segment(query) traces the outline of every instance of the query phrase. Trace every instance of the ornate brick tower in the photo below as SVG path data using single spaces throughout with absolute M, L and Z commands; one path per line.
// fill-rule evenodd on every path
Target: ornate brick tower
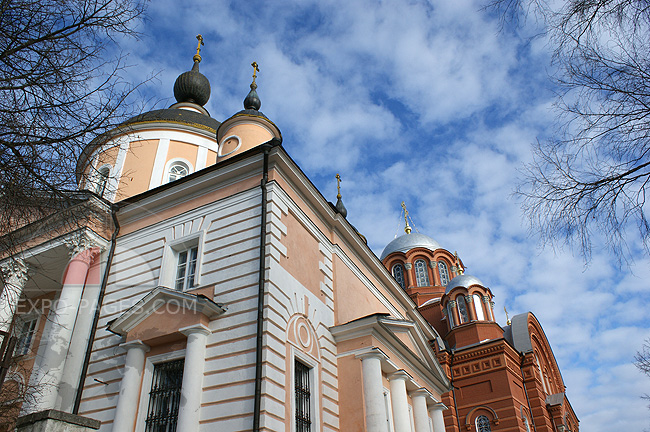
M 531 312 L 517 315 L 502 328 L 495 320 L 493 310 L 494 303 L 492 291 L 476 277 L 464 274 L 464 266 L 458 256 L 443 248 L 433 239 L 423 234 L 413 233 L 408 221 L 408 212 L 404 208 L 405 234 L 388 243 L 380 259 L 417 306 L 419 311 L 442 337 L 434 342 L 438 358 L 452 384 L 452 391 L 443 395 L 442 402 L 451 409 L 444 410 L 446 431 L 465 431 L 488 432 L 494 431 L 551 432 L 578 431 L 578 420 L 566 396 L 564 383 L 549 343 L 538 320 Z

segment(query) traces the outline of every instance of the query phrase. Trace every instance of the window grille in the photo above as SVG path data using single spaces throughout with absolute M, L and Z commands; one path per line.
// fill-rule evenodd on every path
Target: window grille
M 449 282 L 450 278 L 449 277 L 449 273 L 448 268 L 446 263 L 442 261 L 438 261 L 438 267 L 440 278 L 441 284 L 442 286 L 446 286 Z
M 426 262 L 423 260 L 416 260 L 415 263 L 417 286 L 421 287 L 424 286 L 429 286 L 429 279 L 428 275 Z
M 155 365 L 153 374 L 151 390 L 149 394 L 149 403 L 146 421 L 146 432 L 176 432 L 178 414 L 180 403 L 182 382 L 184 363 L 184 359 L 173 361 Z
M 178 258 L 177 273 L 176 277 L 175 288 L 182 291 L 190 289 L 195 286 L 195 277 L 198 253 L 198 248 L 196 246 L 184 251 L 178 253 Z
M 307 366 L 296 360 L 294 370 L 295 380 L 295 414 L 296 432 L 311 432 L 310 399 L 311 394 L 310 389 L 310 368 Z
M 406 288 L 405 284 L 404 273 L 404 269 L 402 265 L 400 264 L 396 264 L 393 268 L 393 275 L 398 284 L 404 289 Z
M 168 177 L 169 182 L 177 180 L 189 174 L 189 169 L 184 163 L 180 162 L 176 162 L 169 168 Z
M 491 432 L 491 428 L 489 420 L 485 415 L 481 415 L 476 418 L 476 428 L 477 432 Z

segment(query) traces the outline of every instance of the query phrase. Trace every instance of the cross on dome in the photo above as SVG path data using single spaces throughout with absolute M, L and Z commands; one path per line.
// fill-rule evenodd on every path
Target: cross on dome
M 200 53 L 201 46 L 204 45 L 203 37 L 200 33 L 197 37 L 198 43 L 196 53 L 193 57 L 193 66 L 191 70 L 183 73 L 177 78 L 173 89 L 175 97 L 178 103 L 193 103 L 204 106 L 209 99 L 211 91 L 209 81 L 199 70 L 199 64 L 202 59 Z
M 341 181 L 342 181 L 339 173 L 337 173 L 335 177 L 336 177 L 337 181 L 337 202 L 335 206 L 338 212 L 345 218 L 347 215 L 347 210 L 344 205 L 342 201 L 342 196 L 340 192 L 340 185 Z
M 198 44 L 196 53 L 193 58 L 194 61 L 197 62 L 201 62 L 202 59 L 200 54 L 201 46 L 205 45 L 204 44 L 204 41 L 202 35 L 200 34 L 199 33 L 196 37 L 198 41 Z
M 407 233 L 405 234 L 410 234 L 412 230 L 408 222 L 408 217 L 409 213 L 407 209 L 404 201 L 402 201 L 401 205 L 404 211 L 405 226 L 404 231 Z
M 257 87 L 256 80 L 257 76 L 257 72 L 260 72 L 257 62 L 250 63 L 253 68 L 253 80 L 250 86 L 250 91 L 244 101 L 244 108 L 248 110 L 252 110 L 259 111 L 261 106 L 261 102 L 258 95 L 256 91 Z

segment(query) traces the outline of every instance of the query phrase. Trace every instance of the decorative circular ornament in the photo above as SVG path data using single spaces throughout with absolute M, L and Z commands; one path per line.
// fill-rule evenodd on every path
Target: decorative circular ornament
M 241 139 L 235 135 L 231 135 L 224 139 L 219 147 L 218 156 L 221 157 L 227 156 L 233 153 L 238 150 L 241 146 Z
M 311 335 L 309 329 L 305 323 L 303 322 L 299 322 L 297 326 L 297 330 L 298 336 L 299 341 L 304 348 L 309 348 L 311 344 Z

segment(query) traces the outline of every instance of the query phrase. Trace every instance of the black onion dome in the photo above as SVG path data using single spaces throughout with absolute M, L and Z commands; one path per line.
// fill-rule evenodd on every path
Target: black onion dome
M 250 91 L 244 100 L 244 106 L 245 110 L 253 110 L 258 111 L 261 107 L 261 101 L 256 91 L 257 86 L 253 83 Z
M 191 71 L 184 72 L 176 79 L 173 90 L 177 102 L 192 102 L 202 106 L 206 104 L 210 97 L 211 89 L 209 81 L 204 75 L 199 72 L 199 62 L 195 61 Z
M 341 214 L 345 219 L 347 216 L 347 210 L 342 201 L 341 197 L 339 196 L 336 203 L 335 207 L 339 214 Z

